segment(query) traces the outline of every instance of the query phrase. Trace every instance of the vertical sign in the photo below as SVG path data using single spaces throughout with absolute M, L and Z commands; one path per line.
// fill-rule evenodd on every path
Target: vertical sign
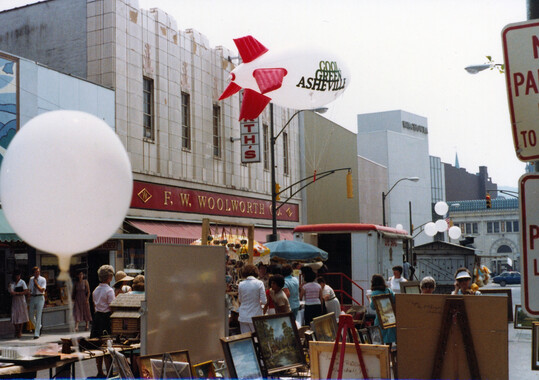
M 502 32 L 502 38 L 504 54 L 506 82 L 513 137 L 516 154 L 521 161 L 531 161 L 539 159 L 539 79 L 537 75 L 537 70 L 539 63 L 539 22 L 532 20 L 525 22 L 507 25 Z
M 520 201 L 520 214 L 522 261 L 523 268 L 522 273 L 523 277 L 522 288 L 522 302 L 527 312 L 533 315 L 539 315 L 539 201 L 539 174 L 525 174 L 519 179 Z
M 254 120 L 245 120 L 240 122 L 241 142 L 241 163 L 255 163 L 261 161 L 260 146 L 260 137 L 259 118 Z

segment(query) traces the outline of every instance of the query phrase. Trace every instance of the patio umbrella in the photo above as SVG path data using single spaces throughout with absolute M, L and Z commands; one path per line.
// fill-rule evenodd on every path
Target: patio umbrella
M 328 259 L 328 253 L 325 251 L 313 245 L 299 241 L 285 240 L 278 241 L 265 243 L 265 245 L 270 251 L 270 259 L 278 259 L 290 261 L 324 261 Z

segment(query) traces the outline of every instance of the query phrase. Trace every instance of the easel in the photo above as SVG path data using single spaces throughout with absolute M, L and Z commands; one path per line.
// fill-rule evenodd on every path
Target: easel
M 442 316 L 442 323 L 431 378 L 436 379 L 441 378 L 441 373 L 450 330 L 451 326 L 458 323 L 462 336 L 469 369 L 471 378 L 476 379 L 481 379 L 477 358 L 474 347 L 470 328 L 465 306 L 464 299 L 460 297 L 458 298 L 449 298 L 445 301 L 444 310 Z
M 358 339 L 357 332 L 355 328 L 352 315 L 344 314 L 339 316 L 338 330 L 334 347 L 328 371 L 327 379 L 331 379 L 334 365 L 339 344 L 339 338 L 342 334 L 342 344 L 338 372 L 338 379 L 342 378 L 344 359 L 346 348 L 346 338 L 348 330 L 352 330 L 352 336 L 354 341 L 357 354 L 362 373 L 364 378 L 368 378 L 368 375 L 359 344 Z
M 162 357 L 162 368 L 161 373 L 159 377 L 159 379 L 165 379 L 166 377 L 166 370 L 167 362 L 171 362 L 170 363 L 175 372 L 176 376 L 176 378 L 181 378 L 180 374 L 175 366 L 172 358 L 169 353 L 164 353 Z

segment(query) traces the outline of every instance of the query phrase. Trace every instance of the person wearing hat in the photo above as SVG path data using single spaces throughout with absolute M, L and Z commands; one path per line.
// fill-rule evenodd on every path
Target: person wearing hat
M 145 280 L 144 275 L 138 275 L 134 278 L 132 286 L 133 290 L 129 293 L 132 294 L 145 294 Z
M 129 276 L 123 271 L 117 271 L 115 277 L 115 278 L 114 290 L 116 298 L 119 294 L 123 293 L 127 293 L 131 291 L 132 290 L 128 283 L 133 280 L 134 280 L 134 278 L 130 276 Z
M 456 270 L 455 277 L 455 289 L 451 294 L 458 295 L 482 295 L 479 291 L 472 289 L 472 277 L 470 272 L 466 267 L 462 267 Z

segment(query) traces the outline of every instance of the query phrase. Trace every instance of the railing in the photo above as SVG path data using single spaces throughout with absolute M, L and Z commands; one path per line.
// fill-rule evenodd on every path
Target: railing
M 324 273 L 323 275 L 324 277 L 333 276 L 339 276 L 340 281 L 340 285 L 339 289 L 334 289 L 335 293 L 339 295 L 339 300 L 340 298 L 341 305 L 344 304 L 343 299 L 343 295 L 349 298 L 353 302 L 359 305 L 364 305 L 364 289 L 358 284 L 345 274 L 340 272 L 334 272 L 330 273 Z M 346 280 L 353 285 L 358 288 L 361 292 L 361 303 L 355 299 L 349 294 L 344 290 L 344 280 Z

